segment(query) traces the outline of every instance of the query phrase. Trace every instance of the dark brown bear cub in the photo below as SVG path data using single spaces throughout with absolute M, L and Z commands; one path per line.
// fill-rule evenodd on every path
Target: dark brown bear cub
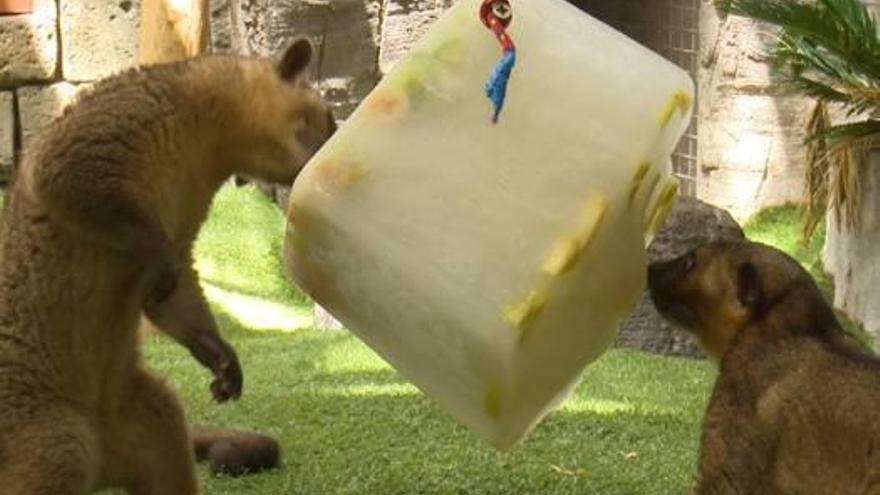
M 880 494 L 880 361 L 862 351 L 842 330 L 833 311 L 808 273 L 794 259 L 775 249 L 751 242 L 721 242 L 706 244 L 672 261 L 652 264 L 649 269 L 649 288 L 655 304 L 664 317 L 691 332 L 718 362 L 720 370 L 705 417 L 695 494 L 785 495 Z

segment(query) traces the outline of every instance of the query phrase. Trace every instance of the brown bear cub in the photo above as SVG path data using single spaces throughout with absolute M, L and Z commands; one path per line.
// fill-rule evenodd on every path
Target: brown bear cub
M 0 223 L 0 492 L 19 495 L 78 495 L 114 485 L 139 495 L 185 495 L 197 493 L 193 448 L 180 403 L 170 388 L 146 368 L 139 352 L 137 329 L 142 315 L 181 344 L 214 375 L 211 391 L 218 401 L 240 397 L 243 375 L 234 350 L 220 337 L 192 265 L 192 245 L 217 189 L 234 173 L 287 185 L 336 128 L 326 102 L 300 79 L 313 55 L 310 43 L 301 41 L 291 44 L 277 65 L 264 60 L 229 56 L 213 56 L 126 72 L 98 83 L 65 111 L 25 153 L 12 183 Z
M 672 261 L 652 264 L 649 269 L 649 289 L 656 306 L 665 317 L 692 333 L 719 363 L 720 370 L 705 417 L 695 494 L 783 495 L 880 494 L 880 361 L 860 349 L 842 330 L 833 311 L 808 273 L 794 260 L 776 249 L 752 242 L 719 242 L 706 244 Z

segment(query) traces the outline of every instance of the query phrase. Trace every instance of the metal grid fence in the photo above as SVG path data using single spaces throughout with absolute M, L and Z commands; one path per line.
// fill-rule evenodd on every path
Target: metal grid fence
M 699 63 L 699 0 L 568 0 L 573 4 L 670 60 L 689 72 L 696 82 Z M 682 195 L 695 196 L 697 192 L 698 168 L 698 125 L 696 110 L 689 127 L 672 156 L 673 171 L 680 181 Z

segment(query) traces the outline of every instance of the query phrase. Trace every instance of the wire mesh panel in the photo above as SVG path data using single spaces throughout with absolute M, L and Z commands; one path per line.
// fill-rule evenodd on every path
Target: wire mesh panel
M 590 14 L 624 33 L 688 71 L 697 81 L 699 42 L 699 0 L 568 0 L 572 3 Z M 681 185 L 681 193 L 686 196 L 695 196 L 697 191 L 698 149 L 698 112 L 695 112 L 690 125 L 672 156 L 673 170 Z
M 697 80 L 698 59 L 699 47 L 698 16 L 699 0 L 667 0 L 660 2 L 656 12 L 657 24 L 657 32 L 656 43 L 652 48 L 690 73 Z M 695 196 L 697 191 L 698 147 L 698 112 L 694 112 L 690 126 L 672 157 L 673 169 L 681 184 L 681 193 L 687 196 Z
M 652 48 L 654 33 L 656 29 L 655 20 L 652 15 L 646 15 L 645 8 L 654 8 L 653 0 L 567 0 L 594 17 L 601 20 L 618 30 L 625 33 L 632 38 L 644 45 Z

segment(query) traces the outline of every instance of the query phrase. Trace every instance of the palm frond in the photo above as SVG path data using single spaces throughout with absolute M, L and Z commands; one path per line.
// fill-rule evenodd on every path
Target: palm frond
M 811 234 L 830 207 L 841 227 L 854 228 L 858 223 L 860 166 L 866 150 L 873 146 L 880 133 L 880 42 L 875 19 L 868 8 L 857 0 L 715 0 L 716 5 L 725 12 L 772 24 L 781 28 L 777 45 L 767 56 L 778 82 L 818 101 L 807 126 L 805 190 L 808 205 L 804 225 L 805 236 Z M 850 118 L 860 116 L 865 120 L 832 126 L 827 104 L 839 104 Z
M 880 120 L 874 119 L 869 119 L 863 121 L 827 126 L 820 130 L 814 131 L 808 127 L 808 143 L 815 140 L 826 140 L 836 145 L 845 145 L 849 143 L 862 143 L 863 139 L 875 138 L 880 136 Z
M 842 33 L 848 35 L 843 41 L 846 46 L 857 46 L 861 45 L 876 50 L 877 46 L 877 28 L 875 20 L 870 11 L 858 0 L 818 0 L 817 5 L 823 6 L 840 25 Z
M 831 103 L 850 103 L 853 96 L 839 90 L 828 84 L 806 76 L 800 75 L 793 75 L 781 79 L 779 83 L 800 93 L 818 100 Z
M 819 0 L 815 2 L 803 2 L 796 0 L 716 0 L 716 4 L 725 12 L 747 17 L 781 27 L 784 34 L 792 39 L 801 39 L 809 41 L 819 50 L 826 52 L 826 59 L 838 58 L 849 72 L 875 78 L 880 77 L 880 41 L 877 37 L 876 22 L 870 12 L 856 0 Z
M 866 80 L 871 78 L 852 66 L 849 61 L 819 45 L 813 40 L 783 32 L 780 37 L 778 45 L 770 54 L 770 61 L 777 74 L 784 78 L 792 76 L 798 77 L 808 74 L 817 74 L 825 78 L 830 82 L 844 87 L 853 86 L 858 87 L 864 85 Z
M 830 206 L 835 215 L 837 224 L 847 229 L 854 229 L 858 227 L 858 209 L 861 199 L 859 184 L 860 176 L 859 164 L 862 163 L 863 157 L 867 147 L 840 146 L 830 147 L 827 158 L 833 162 L 836 173 L 830 177 L 831 183 Z
M 823 219 L 828 207 L 828 189 L 829 161 L 825 159 L 827 152 L 827 140 L 820 136 L 831 126 L 829 113 L 825 102 L 821 100 L 816 103 L 809 120 L 807 129 L 809 134 L 816 137 L 807 142 L 805 184 L 805 193 L 807 200 L 807 206 L 805 210 L 803 232 L 804 238 L 809 239 L 818 225 Z
M 846 229 L 858 228 L 859 222 L 858 210 L 861 200 L 861 189 L 859 185 L 861 178 L 861 167 L 865 160 L 867 153 L 876 143 L 880 126 L 880 121 L 870 121 L 839 125 L 817 130 L 808 143 L 807 185 L 808 209 L 805 220 L 805 235 L 809 235 L 821 219 L 828 207 L 834 213 L 837 224 Z M 816 182 L 810 184 L 810 179 Z
M 849 116 L 856 114 L 869 113 L 872 115 L 877 115 L 877 110 L 880 109 L 880 87 L 872 86 L 862 88 L 853 88 L 850 93 L 851 105 L 854 108 L 848 109 Z

